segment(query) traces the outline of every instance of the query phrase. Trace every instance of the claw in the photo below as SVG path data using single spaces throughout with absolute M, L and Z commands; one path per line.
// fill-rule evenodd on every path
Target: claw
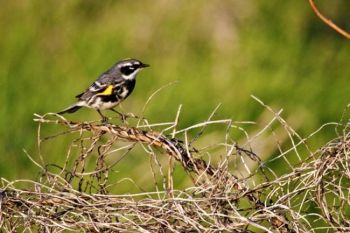
M 101 123 L 105 124 L 108 123 L 108 118 L 102 114 L 100 110 L 97 110 L 97 111 L 102 118 L 101 121 Z
M 108 118 L 106 117 L 102 117 L 101 122 L 101 123 L 106 124 L 108 123 Z
M 124 123 L 127 123 L 127 117 L 129 117 L 123 114 L 120 114 L 121 121 Z
M 128 116 L 123 114 L 118 111 L 114 109 L 109 109 L 112 111 L 118 114 L 122 122 L 127 124 L 127 120 Z

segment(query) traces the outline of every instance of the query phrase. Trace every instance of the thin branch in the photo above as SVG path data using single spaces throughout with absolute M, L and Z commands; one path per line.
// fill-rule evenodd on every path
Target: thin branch
M 344 30 L 342 29 L 330 20 L 323 16 L 321 12 L 319 11 L 314 2 L 314 0 L 309 0 L 309 3 L 311 7 L 315 13 L 323 22 L 336 31 L 340 34 L 344 36 L 345 38 L 350 39 L 350 34 Z

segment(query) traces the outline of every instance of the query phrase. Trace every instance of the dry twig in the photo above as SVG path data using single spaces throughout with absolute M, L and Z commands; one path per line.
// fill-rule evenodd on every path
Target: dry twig
M 58 137 L 76 136 L 69 147 L 65 164 L 44 164 L 46 153 L 38 152 L 42 158 L 40 163 L 31 158 L 41 168 L 41 175 L 38 181 L 28 180 L 7 181 L 3 178 L 0 193 L 0 228 L 7 232 L 28 231 L 38 229 L 43 232 L 81 231 L 90 232 L 122 232 L 126 231 L 149 232 L 316 232 L 324 228 L 330 232 L 349 232 L 350 184 L 349 156 L 350 148 L 349 130 L 345 126 L 343 133 L 320 149 L 313 152 L 306 144 L 310 137 L 302 138 L 276 113 L 269 108 L 272 113 L 273 119 L 268 126 L 247 138 L 248 145 L 271 130 L 273 122 L 278 122 L 287 133 L 290 141 L 279 142 L 277 153 L 269 159 L 263 161 L 250 149 L 240 147 L 231 137 L 232 130 L 244 130 L 230 120 L 213 120 L 211 115 L 208 121 L 183 129 L 177 129 L 178 116 L 173 124 L 153 124 L 164 129 L 155 131 L 150 124 L 133 127 L 108 124 L 71 122 L 60 116 L 52 114 L 37 117 L 35 121 L 39 123 L 39 146 Z M 151 155 L 153 176 L 165 177 L 174 174 L 161 172 L 163 164 L 158 154 L 167 155 L 179 163 L 193 181 L 192 185 L 184 189 L 177 189 L 165 184 L 163 190 L 116 195 L 109 192 L 114 185 L 108 177 L 118 162 L 110 163 L 106 160 L 111 153 L 122 153 L 122 157 L 132 156 L 131 151 L 135 144 L 141 144 L 146 155 Z M 226 128 L 224 135 L 225 141 L 201 148 L 193 148 L 189 134 L 194 130 L 194 138 L 200 140 L 205 136 L 203 128 L 213 124 L 225 124 Z M 41 130 L 50 125 L 55 125 L 65 129 L 64 133 L 43 137 Z M 249 170 L 248 177 L 235 173 L 234 166 L 243 166 L 247 158 L 255 162 L 252 168 L 245 166 Z M 209 154 L 211 158 L 218 157 L 217 150 L 221 157 L 210 163 L 205 160 Z M 91 157 L 96 162 L 93 170 L 89 164 Z M 121 141 L 128 142 L 126 146 L 118 143 Z M 20 189 L 25 183 L 28 189 Z M 275 167 L 276 162 L 284 168 Z M 168 130 L 173 135 L 167 136 Z M 159 172 L 155 170 L 158 166 Z
M 328 19 L 319 11 L 314 2 L 314 0 L 309 0 L 309 3 L 312 9 L 319 18 L 326 24 L 337 32 L 345 37 L 345 38 L 350 39 L 350 34 L 338 26 L 330 20 Z

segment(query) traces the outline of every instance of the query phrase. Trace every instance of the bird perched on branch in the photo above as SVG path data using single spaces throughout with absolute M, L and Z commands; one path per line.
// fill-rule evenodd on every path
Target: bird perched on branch
M 113 108 L 115 107 L 129 96 L 132 92 L 135 86 L 137 73 L 144 68 L 150 66 L 136 59 L 124 59 L 126 60 L 119 61 L 108 70 L 99 76 L 97 80 L 88 88 L 82 93 L 75 97 L 79 100 L 74 104 L 72 105 L 57 114 L 71 113 L 75 112 L 82 107 L 86 107 L 96 109 L 102 118 L 102 122 L 107 122 L 107 118 L 101 112 L 101 110 L 109 109 L 117 113 L 123 117 L 124 116 Z

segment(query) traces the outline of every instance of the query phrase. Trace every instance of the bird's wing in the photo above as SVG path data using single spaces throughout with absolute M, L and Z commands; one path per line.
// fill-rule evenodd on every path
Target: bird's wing
M 106 73 L 100 76 L 86 91 L 76 96 L 79 100 L 86 100 L 97 94 L 100 95 L 111 95 L 114 87 L 123 81 L 123 79 L 122 78 L 118 78 L 110 74 Z

